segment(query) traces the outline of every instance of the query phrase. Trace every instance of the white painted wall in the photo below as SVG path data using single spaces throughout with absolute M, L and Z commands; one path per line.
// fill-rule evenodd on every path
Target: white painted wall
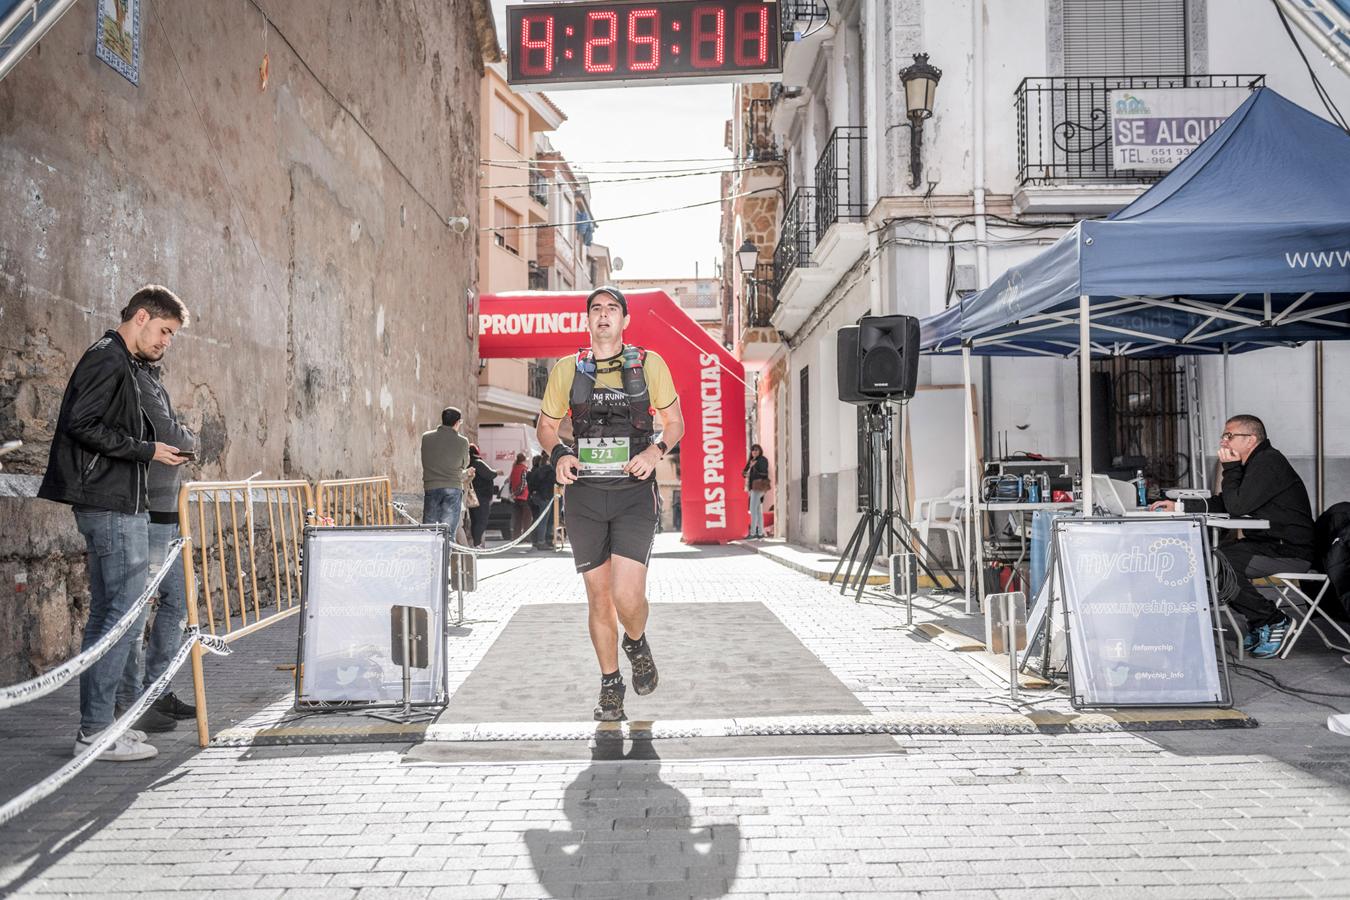
M 908 195 L 908 129 L 888 127 L 904 120 L 904 98 L 897 72 L 920 50 L 944 73 L 937 91 L 935 113 L 924 129 L 924 174 L 935 180 L 934 195 L 966 195 L 973 189 L 972 16 L 979 0 L 869 0 L 863 8 L 860 33 L 846 22 L 822 50 L 809 82 L 811 94 L 789 136 L 794 184 L 811 183 L 815 161 L 834 126 L 866 123 L 869 127 L 867 152 L 869 203 L 876 193 Z M 812 366 L 811 483 L 827 472 L 838 474 L 839 542 L 845 540 L 856 519 L 856 423 L 853 409 L 836 401 L 834 331 L 866 312 L 928 315 L 945 304 L 947 257 L 944 246 L 891 246 L 880 255 L 882 294 L 871 310 L 864 279 L 791 354 L 789 390 L 794 399 L 787 464 L 795 479 L 800 479 L 797 384 L 802 365 Z M 988 192 L 1007 197 L 1017 188 L 1017 87 L 1024 78 L 1053 75 L 1046 17 L 1049 0 L 985 0 L 985 142 Z M 993 431 L 1008 433 L 1010 447 L 1071 459 L 1078 458 L 1077 363 L 1045 359 L 1001 358 L 993 361 L 995 377 Z M 1279 24 L 1269 0 L 1208 0 L 1204 7 L 1205 46 L 1196 70 L 1215 74 L 1265 73 L 1268 85 L 1314 112 L 1322 111 L 1304 67 Z M 1233 409 L 1254 413 L 1266 420 L 1274 443 L 1290 456 L 1311 485 L 1314 427 L 1313 352 L 1311 347 L 1235 356 L 1230 364 Z M 1328 503 L 1350 497 L 1350 346 L 1328 345 L 1326 356 Z M 1216 358 L 1202 362 L 1202 404 L 1208 423 L 1207 448 L 1212 457 L 1222 423 L 1221 366 Z M 1303 47 L 1343 112 L 1350 114 L 1350 78 L 1328 65 L 1304 38 Z M 1044 245 L 993 243 L 988 254 L 990 278 L 1041 251 Z M 803 516 L 797 503 L 788 510 L 793 540 L 812 544 L 818 534 L 818 495 L 811 493 L 811 510 Z M 933 384 L 961 382 L 960 358 L 924 360 L 920 381 Z M 941 240 L 942 232 L 916 225 L 882 234 Z M 956 251 L 957 265 L 974 265 L 974 252 L 967 244 Z M 963 452 L 959 433 L 947 436 L 952 454 Z M 850 76 L 857 54 L 862 54 L 861 77 Z M 971 238 L 974 231 L 967 226 L 957 237 Z M 1047 245 L 1058 232 L 1044 233 Z

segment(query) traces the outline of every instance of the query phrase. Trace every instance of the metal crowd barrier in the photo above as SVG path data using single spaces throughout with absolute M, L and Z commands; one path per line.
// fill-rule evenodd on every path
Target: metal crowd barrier
M 331 519 L 333 524 L 339 526 L 364 525 L 394 525 L 394 513 L 391 482 L 388 475 L 362 478 L 325 480 L 315 483 L 317 502 L 316 513 L 320 520 Z
M 188 628 L 200 627 L 198 577 L 207 620 L 206 632 L 230 642 L 299 612 L 301 590 L 300 571 L 304 525 L 314 505 L 314 492 L 309 483 L 301 480 L 277 481 L 250 480 L 231 482 L 192 482 L 182 485 L 179 496 L 180 527 L 184 541 L 183 553 Z M 200 645 L 192 650 L 192 668 L 199 743 L 205 748 L 210 740 Z

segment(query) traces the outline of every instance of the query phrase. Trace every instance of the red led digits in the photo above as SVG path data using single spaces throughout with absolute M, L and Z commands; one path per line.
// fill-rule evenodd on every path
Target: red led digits
M 628 31 L 627 64 L 630 71 L 639 72 L 650 72 L 660 68 L 659 13 L 654 7 L 630 10 L 628 20 Z M 645 34 L 639 34 L 639 23 L 646 21 L 648 26 Z M 640 52 L 642 47 L 646 48 L 646 59 L 640 59 Z
M 520 71 L 527 76 L 549 75 L 553 70 L 554 60 L 554 19 L 552 15 L 536 16 L 524 15 L 521 20 L 520 37 Z M 543 39 L 532 38 L 532 31 L 543 30 Z M 536 63 L 537 55 L 542 53 L 542 60 Z M 533 26 L 543 26 L 534 30 Z
M 691 63 L 696 68 L 714 68 L 722 66 L 725 60 L 725 11 L 721 7 L 701 6 L 695 8 L 692 13 L 692 29 L 693 33 Z
M 766 63 L 768 56 L 768 11 L 762 4 L 750 5 L 737 6 L 734 17 L 736 32 L 735 36 L 734 59 L 737 66 L 760 66 Z M 746 44 L 753 44 L 756 48 L 754 53 L 746 53 Z
M 617 60 L 616 44 L 618 32 L 618 16 L 615 12 L 592 11 L 587 14 L 583 64 L 586 73 L 609 73 L 615 71 Z

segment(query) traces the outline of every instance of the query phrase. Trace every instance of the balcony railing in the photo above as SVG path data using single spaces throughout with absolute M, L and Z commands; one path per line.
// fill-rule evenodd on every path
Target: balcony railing
M 538 399 L 543 398 L 549 375 L 549 368 L 544 360 L 531 360 L 528 364 L 528 384 L 527 388 L 528 396 Z
M 812 187 L 801 187 L 794 192 L 785 206 L 783 222 L 779 241 L 775 249 L 773 264 L 773 291 L 775 297 L 780 296 L 782 287 L 793 270 L 799 266 L 811 266 L 810 255 L 815 246 L 818 234 L 815 223 L 816 200 L 815 191 Z
M 771 124 L 773 101 L 769 99 L 755 99 L 750 101 L 745 124 L 746 143 L 744 150 L 744 159 L 756 162 L 769 162 L 780 161 L 783 157 L 772 131 Z
M 825 0 L 786 0 L 782 4 L 782 23 L 785 28 L 799 22 L 804 23 L 813 22 L 818 25 L 823 24 L 829 18 L 829 8 Z
M 770 318 L 775 308 L 774 275 L 774 262 L 761 262 L 756 265 L 752 279 L 748 279 L 745 304 L 744 328 L 764 328 L 771 327 Z
M 548 207 L 550 181 L 544 174 L 536 171 L 531 171 L 529 175 L 529 194 L 532 199 L 541 205 Z
M 1112 159 L 1109 101 L 1112 90 L 1144 89 L 1257 87 L 1264 83 L 1264 75 L 1135 75 L 1027 78 L 1018 86 L 1015 102 L 1018 124 L 1018 151 L 1019 183 L 1023 185 L 1071 182 L 1107 183 L 1112 182 L 1145 183 L 1159 180 L 1166 172 L 1115 169 Z
M 850 221 L 862 219 L 866 214 L 864 178 L 865 130 L 864 126 L 841 126 L 834 129 L 815 167 L 816 207 L 815 223 L 818 235 L 822 235 L 838 220 Z
M 530 261 L 528 271 L 528 290 L 548 290 L 548 268 L 539 266 L 535 261 Z

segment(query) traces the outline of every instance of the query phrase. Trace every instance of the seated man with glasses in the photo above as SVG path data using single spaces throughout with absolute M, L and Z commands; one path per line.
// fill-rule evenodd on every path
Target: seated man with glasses
M 1225 558 L 1238 578 L 1238 594 L 1229 601 L 1230 607 L 1244 616 L 1249 630 L 1243 645 L 1255 658 L 1277 657 L 1292 621 L 1253 585 L 1250 579 L 1282 572 L 1304 573 L 1310 569 L 1313 557 L 1314 525 L 1306 486 L 1284 455 L 1269 443 L 1262 420 L 1252 415 L 1230 417 L 1220 438 L 1218 458 L 1222 466 L 1221 493 L 1211 498 L 1183 501 L 1186 512 L 1209 512 L 1268 520 L 1270 529 L 1244 532 L 1244 538 L 1221 544 L 1216 551 Z M 1170 500 L 1153 504 L 1154 509 L 1172 510 L 1177 505 Z

